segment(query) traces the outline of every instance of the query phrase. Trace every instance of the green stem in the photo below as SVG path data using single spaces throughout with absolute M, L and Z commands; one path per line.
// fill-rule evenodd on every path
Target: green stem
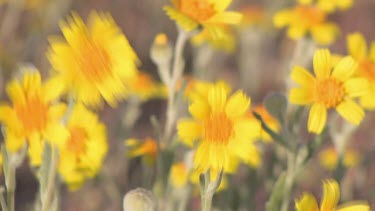
M 296 171 L 295 155 L 289 151 L 287 151 L 287 167 L 285 183 L 284 187 L 284 191 L 281 208 L 280 210 L 282 211 L 286 211 L 288 210 L 291 192 L 293 186 L 295 181 L 294 182 Z
M 41 201 L 42 203 L 42 211 L 46 211 L 51 210 L 51 205 L 54 199 L 54 197 L 56 186 L 57 167 L 58 161 L 59 155 L 58 157 L 58 152 L 57 148 L 53 147 L 51 147 L 51 159 L 50 164 L 48 170 L 48 178 L 44 178 L 44 179 L 48 179 L 47 185 L 45 189 L 46 190 L 43 190 L 41 195 L 42 199 Z
M 4 193 L 5 191 L 4 187 L 1 186 L 0 189 L 0 203 L 3 211 L 9 211 L 7 206 L 6 201 L 4 197 Z

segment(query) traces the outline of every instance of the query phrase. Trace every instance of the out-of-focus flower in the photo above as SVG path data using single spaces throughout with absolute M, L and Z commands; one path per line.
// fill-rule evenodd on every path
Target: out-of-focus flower
M 203 100 L 207 99 L 209 90 L 212 85 L 212 83 L 208 81 L 196 79 L 191 77 L 186 77 L 187 84 L 184 91 L 184 95 L 186 96 L 189 101 L 199 100 Z M 229 94 L 231 90 L 231 86 L 226 82 L 222 80 L 217 80 L 214 84 L 222 86 L 225 90 L 226 93 Z
M 60 157 L 58 171 L 62 177 L 64 182 L 67 183 L 70 190 L 75 190 L 80 187 L 86 179 L 94 177 L 100 169 L 108 149 L 105 125 L 99 121 L 97 114 L 90 111 L 81 104 L 77 104 L 73 109 L 66 126 L 69 131 L 70 136 L 64 145 L 60 149 Z
M 323 150 L 319 153 L 319 158 L 320 162 L 323 166 L 324 167 L 329 170 L 333 170 L 337 167 L 339 158 L 339 156 L 337 152 L 334 147 L 330 147 Z M 350 168 L 356 166 L 360 161 L 360 157 L 358 152 L 352 149 L 347 149 L 344 153 L 343 161 L 343 165 L 348 168 Z
M 153 98 L 164 98 L 167 96 L 167 92 L 165 87 L 161 84 L 157 82 L 148 74 L 144 72 L 139 72 L 135 78 L 135 79 L 128 82 L 128 87 L 130 94 L 132 94 L 138 97 L 143 101 L 146 101 Z
M 140 139 L 135 139 L 133 138 L 125 140 L 125 146 L 129 148 L 127 155 L 129 157 L 137 157 L 141 156 L 144 157 L 146 162 L 150 164 L 153 164 L 156 158 L 158 149 L 156 140 L 153 139 L 149 137 L 147 137 L 144 141 L 138 140 Z
M 250 100 L 242 91 L 238 91 L 229 97 L 224 85 L 218 84 L 211 84 L 207 93 L 207 98 L 196 98 L 189 107 L 189 111 L 194 119 L 190 119 L 180 120 L 177 127 L 179 136 L 182 142 L 192 147 L 195 141 L 198 141 L 198 146 L 194 158 L 194 164 L 200 173 L 207 170 L 218 171 L 222 169 L 227 172 L 234 168 L 230 166 L 239 161 L 243 161 L 247 163 L 255 166 L 259 165 L 260 161 L 259 153 L 256 147 L 253 143 L 254 139 L 259 136 L 260 126 L 258 122 L 246 117 L 250 104 Z
M 90 106 L 100 106 L 102 102 L 101 96 L 112 106 L 116 106 L 118 101 L 126 97 L 128 93 L 127 84 L 130 81 L 135 79 L 137 71 L 136 66 L 138 58 L 125 37 L 110 15 L 106 13 L 98 13 L 94 11 L 89 14 L 87 27 L 77 14 L 73 13 L 67 22 L 62 22 L 61 27 L 65 40 L 61 38 L 50 38 L 51 47 L 48 53 L 48 57 L 61 83 L 65 85 L 67 90 L 74 96 L 76 100 Z
M 300 87 L 291 89 L 289 96 L 290 103 L 301 105 L 312 105 L 309 115 L 308 124 L 308 132 L 321 133 L 326 123 L 327 115 L 327 110 L 334 107 L 340 115 L 352 124 L 358 125 L 362 120 L 365 114 L 363 109 L 354 102 L 353 98 L 362 96 L 367 90 L 367 84 L 365 79 L 361 78 L 354 78 L 353 76 L 357 67 L 357 64 L 351 56 L 344 57 L 332 70 L 332 61 L 330 52 L 326 49 L 320 49 L 315 52 L 313 60 L 315 77 L 307 70 L 299 66 L 294 67 L 291 73 L 291 78 L 300 85 Z
M 271 116 L 267 111 L 263 105 L 256 105 L 258 106 L 254 106 L 252 110 L 249 114 L 250 117 L 256 119 L 253 114 L 252 112 L 258 113 L 262 118 L 269 128 L 276 132 L 279 131 L 280 127 L 280 126 L 276 119 Z M 261 140 L 262 140 L 267 143 L 271 142 L 272 140 L 268 133 L 261 128 L 260 135 Z
M 232 31 L 227 27 L 222 27 L 217 29 L 217 30 L 221 30 L 220 31 L 221 36 L 219 38 L 215 39 L 212 37 L 207 29 L 202 30 L 199 34 L 191 38 L 191 41 L 194 46 L 200 46 L 206 43 L 217 49 L 219 49 L 229 53 L 231 53 L 235 50 L 236 44 L 236 40 Z
M 346 10 L 352 7 L 353 5 L 353 0 L 317 0 L 317 6 L 323 10 L 329 13 L 333 12 L 338 9 L 342 10 Z M 303 0 L 306 2 L 311 2 L 314 0 Z
M 287 9 L 277 12 L 274 17 L 274 23 L 277 28 L 281 28 L 288 27 L 287 34 L 291 39 L 297 40 L 305 36 L 306 34 L 311 35 L 314 41 L 319 44 L 328 45 L 334 42 L 339 32 L 339 30 L 336 24 L 327 21 L 327 14 L 323 10 L 309 2 L 306 4 L 301 4 L 301 0 L 299 0 L 299 4 L 292 8 Z
M 23 76 L 22 80 L 15 79 L 8 83 L 6 88 L 8 96 L 12 102 L 12 106 L 8 105 L 4 103 L 0 105 L 0 121 L 5 125 L 6 139 L 6 148 L 11 152 L 17 152 L 28 140 L 29 154 L 34 150 L 41 149 L 44 139 L 53 144 L 61 145 L 65 142 L 69 134 L 65 127 L 61 123 L 60 121 L 66 110 L 66 105 L 62 103 L 53 104 L 61 94 L 62 88 L 58 81 L 51 79 L 43 83 L 39 72 L 34 69 L 26 68 L 22 70 Z M 31 159 L 31 165 L 38 165 L 41 158 L 35 160 Z
M 243 15 L 241 26 L 246 27 L 247 27 L 260 24 L 263 22 L 264 22 L 265 17 L 264 10 L 262 7 L 254 5 L 250 5 L 243 7 L 240 11 Z
M 229 24 L 239 24 L 241 20 L 241 14 L 237 12 L 233 12 L 225 11 L 232 1 L 233 0 L 222 0 L 218 1 L 214 0 L 172 0 L 173 6 L 165 6 L 164 9 L 169 17 L 177 22 L 181 27 L 187 31 L 190 31 L 201 27 L 207 30 L 211 36 L 215 39 L 222 35 L 220 28 L 222 25 Z
M 312 194 L 308 193 L 304 193 L 301 199 L 295 201 L 296 211 L 354 211 L 369 211 L 370 208 L 367 202 L 348 202 L 343 204 L 338 207 L 338 204 L 340 196 L 340 192 L 338 183 L 334 180 L 330 179 L 323 182 L 323 199 L 322 197 L 320 208 L 315 198 Z
M 365 78 L 368 82 L 369 87 L 368 92 L 364 95 L 360 97 L 360 103 L 364 108 L 373 110 L 375 107 L 375 42 L 372 41 L 371 48 L 367 48 L 366 42 L 362 34 L 358 33 L 352 33 L 347 38 L 347 42 L 349 54 L 359 63 L 356 73 L 361 77 Z

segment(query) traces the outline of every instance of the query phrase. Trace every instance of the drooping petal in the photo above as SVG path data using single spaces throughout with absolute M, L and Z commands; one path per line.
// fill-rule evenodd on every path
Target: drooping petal
M 354 33 L 347 36 L 347 42 L 348 50 L 350 55 L 357 60 L 359 60 L 367 56 L 367 49 L 366 42 L 363 36 L 359 33 Z
M 365 115 L 365 113 L 363 109 L 352 100 L 350 99 L 345 99 L 344 101 L 339 104 L 336 108 L 337 112 L 348 121 L 356 125 L 357 125 L 361 122 Z
M 191 147 L 193 146 L 195 140 L 197 140 L 201 135 L 202 137 L 202 126 L 197 121 L 191 120 L 180 120 L 178 123 L 177 127 L 178 135 L 181 138 L 182 142 L 186 144 Z
M 304 193 L 301 199 L 295 202 L 296 210 L 299 211 L 317 211 L 319 209 L 318 206 L 317 202 L 314 196 L 309 193 Z
M 250 100 L 242 91 L 238 91 L 232 95 L 228 100 L 225 110 L 226 113 L 229 118 L 235 118 L 245 114 L 248 110 L 250 105 Z
M 309 111 L 308 126 L 308 130 L 309 132 L 313 132 L 319 134 L 321 133 L 326 123 L 327 115 L 327 111 L 324 105 L 317 103 L 315 103 L 311 108 L 310 113 Z
M 351 76 L 353 75 L 356 70 L 358 66 L 358 64 L 351 56 L 347 56 L 340 60 L 336 66 L 335 65 L 334 69 L 332 73 L 332 76 L 340 81 L 344 82 L 345 81 Z
M 314 78 L 310 72 L 306 69 L 300 66 L 296 66 L 292 69 L 291 74 L 291 78 L 296 82 L 302 86 L 306 87 L 310 87 L 313 83 L 314 82 Z
M 354 78 L 347 80 L 344 84 L 344 88 L 349 97 L 357 97 L 365 95 L 369 88 L 369 85 L 367 80 L 363 78 Z
M 291 89 L 289 95 L 289 101 L 292 103 L 300 105 L 305 105 L 309 104 L 313 102 L 313 94 L 310 89 L 302 88 L 293 88 L 295 89 Z
M 339 190 L 339 186 L 337 182 L 333 180 L 328 180 L 324 182 L 323 183 L 323 197 L 320 210 L 335 210 L 339 201 L 340 194 Z
M 316 51 L 315 51 L 313 59 L 314 72 L 318 79 L 324 79 L 328 77 L 330 74 L 332 61 L 331 63 L 331 55 L 329 50 L 327 49 L 321 49 Z

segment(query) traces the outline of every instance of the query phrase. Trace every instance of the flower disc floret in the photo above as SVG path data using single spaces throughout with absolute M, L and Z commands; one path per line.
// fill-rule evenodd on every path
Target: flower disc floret
M 315 86 L 314 98 L 315 102 L 322 103 L 326 108 L 330 108 L 335 107 L 340 103 L 343 101 L 345 92 L 344 93 L 344 88 L 342 83 L 334 78 L 326 78 L 328 79 L 318 80 L 316 81 Z

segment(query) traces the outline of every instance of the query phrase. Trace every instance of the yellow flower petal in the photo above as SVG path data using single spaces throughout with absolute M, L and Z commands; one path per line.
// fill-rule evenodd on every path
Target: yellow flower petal
M 349 97 L 356 97 L 363 96 L 367 91 L 368 93 L 369 85 L 367 80 L 363 78 L 354 78 L 347 80 L 344 84 L 345 91 L 346 91 Z
M 242 91 L 238 91 L 232 95 L 228 100 L 225 110 L 226 113 L 229 118 L 235 118 L 244 115 L 247 111 L 250 105 L 250 100 Z
M 293 19 L 293 15 L 291 11 L 287 10 L 282 10 L 284 11 L 277 12 L 275 16 L 273 18 L 273 22 L 275 26 L 275 27 L 280 28 L 287 26 L 291 21 Z
M 361 106 L 362 106 L 367 109 L 375 109 L 375 88 L 370 88 L 370 90 L 364 95 L 360 97 L 360 102 Z
M 197 119 L 202 120 L 208 117 L 211 111 L 211 109 L 207 103 L 200 100 L 195 100 L 189 107 L 189 111 L 193 117 Z
M 329 50 L 327 49 L 318 49 L 320 50 L 315 51 L 313 59 L 314 72 L 316 76 L 318 79 L 322 79 L 326 78 L 330 75 L 331 69 L 331 55 Z
M 297 0 L 299 4 L 308 5 L 312 3 L 312 0 Z
M 232 1 L 233 0 L 219 0 L 221 1 L 213 0 L 209 0 L 213 3 L 216 10 L 216 11 L 220 11 L 218 12 L 226 10 Z
M 326 23 L 324 24 L 320 24 L 311 28 L 311 34 L 314 40 L 315 41 L 319 44 L 324 45 L 328 45 L 332 43 L 336 40 L 336 38 L 339 33 L 339 29 L 337 26 L 337 25 L 330 23 Z
M 6 89 L 8 95 L 11 101 L 15 104 L 24 104 L 25 102 L 25 94 L 21 85 L 17 80 L 12 80 L 11 82 L 7 84 Z
M 53 77 L 55 78 L 50 78 L 49 80 L 45 82 L 42 89 L 43 91 L 42 95 L 43 95 L 45 103 L 46 102 L 48 102 L 53 101 L 60 97 L 61 94 L 65 91 L 65 87 L 64 83 L 62 79 L 58 77 Z
M 370 61 L 375 62 L 375 42 L 374 40 L 371 44 L 369 56 Z
M 242 14 L 241 14 L 237 12 L 221 12 L 223 13 L 218 13 L 216 14 L 206 21 L 205 22 L 205 23 L 214 24 L 238 24 L 240 23 L 242 18 Z
M 163 7 L 163 8 L 168 16 L 173 20 L 174 20 L 187 31 L 190 31 L 198 27 L 199 26 L 198 22 L 197 22 L 175 9 L 169 6 L 168 6 Z
M 259 137 L 261 130 L 261 126 L 259 122 L 257 120 L 248 118 L 244 118 L 244 119 L 237 120 L 233 127 L 235 128 L 233 128 L 235 132 L 239 138 L 247 140 L 252 139 Z
M 52 123 L 47 126 L 47 127 L 44 134 L 47 141 L 49 141 L 49 142 L 57 145 L 58 146 L 63 146 L 69 137 L 70 136 L 69 132 L 62 124 L 56 123 Z
M 304 193 L 301 199 L 295 202 L 296 210 L 299 211 L 317 211 L 319 209 L 318 206 L 317 202 L 314 196 L 309 193 Z
M 309 113 L 308 124 L 308 131 L 310 132 L 317 133 L 317 134 L 321 133 L 326 123 L 327 115 L 327 111 L 324 105 L 315 103 L 312 106 Z
M 307 32 L 307 28 L 303 26 L 298 26 L 292 25 L 288 28 L 287 33 L 287 35 L 291 38 L 296 40 L 304 36 Z
M 351 76 L 352 76 L 357 68 L 358 64 L 357 63 L 351 56 L 347 56 L 340 60 L 336 66 L 335 65 L 334 69 L 332 73 L 332 76 L 340 81 L 345 81 Z
M 361 122 L 364 117 L 365 113 L 363 109 L 354 102 L 353 100 L 349 99 L 345 99 L 344 101 L 339 104 L 336 108 L 337 112 L 348 121 L 356 125 L 357 125 Z
M 197 122 L 193 120 L 180 120 L 177 125 L 178 135 L 181 139 L 183 143 L 184 143 L 191 147 L 193 146 L 195 140 L 196 141 L 202 134 L 202 125 Z
M 359 60 L 367 56 L 367 49 L 366 42 L 363 36 L 359 33 L 354 33 L 347 36 L 347 42 L 348 50 L 350 55 L 357 60 Z
M 340 205 L 340 207 L 336 210 L 339 211 L 370 211 L 370 207 L 367 202 L 350 202 Z
M 227 97 L 226 91 L 225 91 L 224 87 L 223 87 L 219 85 L 214 85 L 214 87 L 208 91 L 208 102 L 213 113 L 216 113 L 223 112 L 225 108 Z
M 304 68 L 299 66 L 295 66 L 292 70 L 291 74 L 291 78 L 296 82 L 301 85 L 307 87 L 311 87 L 315 79 L 314 78 L 310 72 Z
M 306 105 L 312 103 L 314 98 L 313 99 L 313 94 L 310 89 L 302 88 L 294 88 L 290 90 L 289 97 L 289 101 L 292 103 L 299 105 Z
M 323 183 L 323 199 L 322 201 L 320 210 L 335 210 L 335 209 L 337 206 L 339 199 L 340 195 L 338 183 L 336 181 L 332 180 L 328 180 L 324 182 Z
M 336 1 L 339 8 L 343 10 L 345 10 L 351 8 L 353 4 L 353 0 L 338 0 L 340 1 Z

